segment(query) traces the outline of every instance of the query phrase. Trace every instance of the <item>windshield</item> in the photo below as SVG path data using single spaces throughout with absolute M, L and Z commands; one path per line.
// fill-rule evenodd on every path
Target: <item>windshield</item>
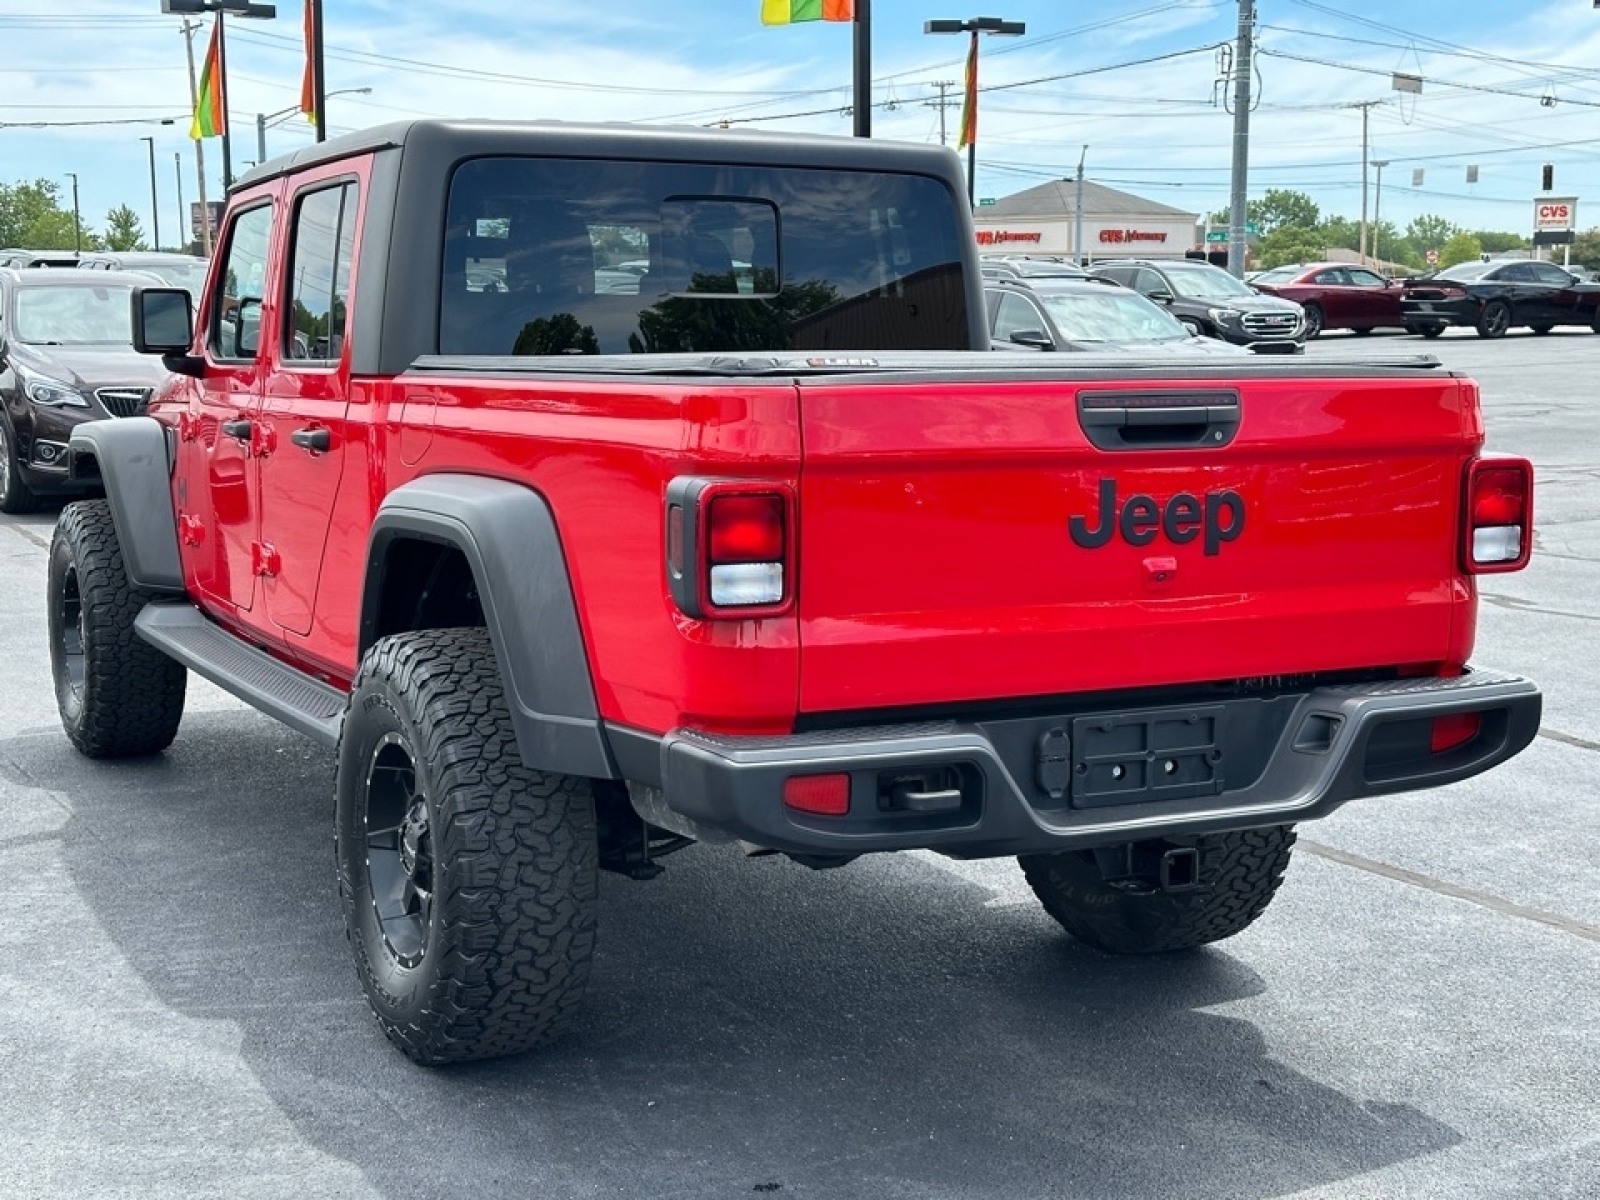
M 1094 292 L 1080 291 L 1052 293 L 1039 291 L 1038 296 L 1063 334 L 1072 341 L 1114 342 L 1183 340 L 1189 336 L 1187 330 L 1164 309 L 1134 292 L 1106 287 Z
M 36 344 L 131 344 L 131 287 L 98 283 L 94 285 L 20 288 L 16 293 L 14 330 L 18 341 Z
M 1231 296 L 1250 296 L 1255 294 L 1249 286 L 1220 268 L 1201 269 L 1170 269 L 1168 276 L 1177 295 L 1190 298 L 1226 297 Z
M 172 286 L 181 287 L 190 292 L 197 302 L 204 285 L 209 265 L 209 260 L 197 260 L 192 263 L 165 263 L 131 266 L 128 269 L 156 276 Z

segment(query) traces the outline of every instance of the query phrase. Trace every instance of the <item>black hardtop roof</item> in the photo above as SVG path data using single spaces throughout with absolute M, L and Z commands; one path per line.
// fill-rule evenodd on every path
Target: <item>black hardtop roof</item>
M 782 133 L 659 125 L 465 119 L 397 121 L 370 127 L 278 157 L 250 170 L 234 182 L 237 190 L 317 164 L 395 147 L 454 160 L 483 156 L 538 154 L 577 158 L 635 158 L 868 170 L 885 170 L 943 175 L 959 164 L 953 151 L 941 146 L 829 135 Z

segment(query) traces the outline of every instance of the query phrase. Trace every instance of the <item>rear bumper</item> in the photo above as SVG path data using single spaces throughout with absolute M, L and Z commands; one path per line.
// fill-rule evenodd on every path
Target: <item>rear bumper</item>
M 1520 752 L 1538 732 L 1542 696 L 1531 681 L 1497 672 L 1473 671 L 1460 677 L 1330 686 L 1296 693 L 1199 703 L 973 722 L 947 721 L 769 737 L 724 737 L 679 730 L 659 741 L 660 778 L 636 780 L 635 805 L 647 818 L 703 839 L 739 840 L 794 854 L 833 856 L 926 847 L 964 858 L 1033 853 L 1303 821 L 1325 816 L 1352 799 L 1451 783 L 1485 771 Z M 846 774 L 850 779 L 850 812 L 834 817 L 798 811 L 784 805 L 784 781 L 793 775 Z M 941 812 L 896 807 L 887 793 L 894 779 L 921 773 L 961 795 Z M 1436 753 L 1429 742 L 1434 718 L 1477 713 L 1478 730 L 1461 744 Z M 1160 748 L 1158 730 L 1182 727 L 1216 729 L 1211 750 L 1173 752 Z M 1144 787 L 1108 783 L 1113 758 L 1133 781 Z M 1181 782 L 1165 785 L 1163 768 Z
M 1476 325 L 1482 307 L 1468 299 L 1453 300 L 1434 300 L 1428 301 L 1402 300 L 1402 316 L 1406 325 Z

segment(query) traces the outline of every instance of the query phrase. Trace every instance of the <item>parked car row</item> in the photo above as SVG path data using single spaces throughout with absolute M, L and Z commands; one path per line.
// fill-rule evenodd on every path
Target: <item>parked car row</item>
M 1513 328 L 1529 328 L 1542 335 L 1559 326 L 1587 326 L 1600 333 L 1600 284 L 1557 264 L 1530 259 L 1463 262 L 1428 275 L 1393 280 L 1361 267 L 1334 263 L 1301 264 L 1268 271 L 1254 277 L 1250 285 L 1262 292 L 1298 302 L 1305 311 L 1309 338 L 1327 329 L 1351 329 L 1360 335 L 1385 326 L 1432 338 L 1453 326 L 1471 327 L 1485 338 L 1498 338 Z
M 1386 327 L 1433 339 L 1452 326 L 1474 328 L 1481 337 L 1498 338 L 1514 327 L 1545 334 L 1560 326 L 1588 327 L 1600 334 L 1600 283 L 1586 267 L 1570 269 L 1536 259 L 1471 261 L 1425 275 L 1396 280 L 1359 265 L 1331 262 L 1293 264 L 1261 272 L 1242 283 L 1217 266 L 1196 260 L 1123 260 L 1096 262 L 1087 271 L 1062 260 L 985 259 L 983 269 L 990 290 L 1001 280 L 1034 284 L 1053 277 L 1109 279 L 1158 303 L 1195 335 L 1247 346 L 1259 352 L 1294 352 L 1327 330 L 1348 329 L 1361 336 Z M 1040 330 L 1068 350 L 1086 339 L 1070 327 L 1052 330 L 1042 321 Z M 1013 349 L 1018 343 L 995 329 L 996 308 L 991 300 L 990 315 L 993 335 Z

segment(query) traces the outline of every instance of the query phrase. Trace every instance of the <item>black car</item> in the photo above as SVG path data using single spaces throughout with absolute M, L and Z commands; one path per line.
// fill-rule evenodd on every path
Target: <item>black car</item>
M 1547 334 L 1558 325 L 1584 325 L 1600 333 L 1600 284 L 1588 282 L 1555 264 L 1537 260 L 1470 261 L 1450 266 L 1430 276 L 1409 280 L 1400 298 L 1406 326 L 1427 337 L 1437 337 L 1449 326 L 1474 327 L 1482 338 L 1499 338 L 1513 327 L 1530 327 L 1538 334 Z
M 1303 348 L 1306 332 L 1301 307 L 1294 302 L 1258 293 L 1223 269 L 1199 260 L 1121 260 L 1094 264 L 1094 273 L 1130 288 L 1169 308 L 1176 318 L 1198 336 L 1206 336 L 1249 347 L 1256 352 L 1299 353 Z
M 1161 306 L 1122 286 L 1089 276 L 1080 279 L 1043 277 L 1026 280 L 985 280 L 985 294 L 992 344 L 996 349 L 1029 349 L 1045 351 L 1130 351 L 1247 354 L 1244 349 L 1218 340 L 1196 337 Z
M 131 305 L 133 288 L 160 282 L 154 277 L 131 272 L 90 273 L 55 269 L 0 270 L 0 512 L 31 512 L 41 496 L 81 494 L 88 488 L 67 478 L 67 442 L 73 427 L 88 420 L 142 415 L 155 388 L 168 374 L 159 359 L 134 352 L 131 342 Z

